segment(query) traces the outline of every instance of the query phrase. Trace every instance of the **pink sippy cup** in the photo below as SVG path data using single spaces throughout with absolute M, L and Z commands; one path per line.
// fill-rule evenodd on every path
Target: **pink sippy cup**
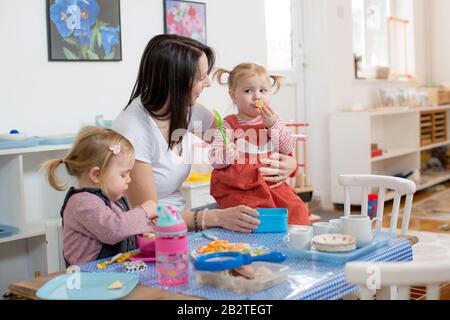
M 157 280 L 160 285 L 169 286 L 174 286 L 183 284 L 188 281 L 189 266 L 188 257 L 188 248 L 187 225 L 178 212 L 177 212 L 170 206 L 158 206 L 158 220 L 155 227 L 155 232 L 157 236 L 155 243 L 156 259 Z

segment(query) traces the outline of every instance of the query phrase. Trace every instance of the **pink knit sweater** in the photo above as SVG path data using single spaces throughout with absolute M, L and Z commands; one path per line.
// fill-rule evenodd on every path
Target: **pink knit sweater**
M 68 262 L 73 265 L 86 263 L 95 260 L 101 250 L 103 243 L 112 245 L 124 240 L 133 235 L 145 233 L 153 231 L 153 226 L 147 217 L 143 208 L 136 208 L 124 213 L 120 206 L 112 202 L 112 209 L 105 205 L 102 199 L 95 195 L 85 192 L 72 195 L 68 201 L 64 211 L 64 255 Z

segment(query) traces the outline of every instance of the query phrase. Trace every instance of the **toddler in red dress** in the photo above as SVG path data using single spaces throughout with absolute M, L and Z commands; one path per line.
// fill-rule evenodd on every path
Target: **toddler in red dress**
M 230 115 L 225 118 L 222 125 L 230 143 L 225 142 L 219 130 L 215 135 L 213 144 L 209 154 L 210 161 L 214 169 L 212 174 L 211 189 L 211 194 L 222 208 L 226 208 L 241 205 L 257 208 L 288 208 L 288 224 L 306 225 L 310 223 L 308 211 L 304 203 L 295 192 L 293 188 L 286 183 L 279 185 L 267 183 L 263 178 L 258 169 L 263 166 L 259 160 L 267 157 L 276 152 L 288 155 L 292 154 L 295 146 L 295 139 L 290 135 L 283 122 L 276 114 L 270 106 L 270 98 L 275 87 L 275 92 L 279 90 L 281 77 L 277 76 L 269 76 L 265 68 L 259 65 L 250 63 L 244 63 L 235 67 L 231 72 L 223 69 L 218 70 L 213 74 L 220 84 L 228 85 L 230 97 L 238 110 L 237 114 Z M 229 74 L 227 83 L 222 80 L 224 74 Z

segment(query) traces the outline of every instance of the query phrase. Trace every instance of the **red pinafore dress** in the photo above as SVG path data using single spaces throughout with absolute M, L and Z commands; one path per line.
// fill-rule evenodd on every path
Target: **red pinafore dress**
M 292 187 L 285 183 L 273 189 L 269 187 L 271 183 L 266 182 L 258 170 L 258 168 L 265 166 L 259 163 L 259 159 L 269 157 L 271 152 L 255 154 L 244 153 L 239 150 L 239 159 L 225 169 L 214 169 L 212 173 L 211 188 L 211 194 L 215 199 L 221 208 L 226 208 L 244 205 L 254 208 L 288 208 L 288 224 L 305 225 L 310 224 L 309 213 L 304 203 L 296 194 Z M 255 145 L 260 148 L 269 143 L 270 139 L 267 130 L 262 123 L 253 125 L 241 125 L 235 115 L 229 115 L 224 119 L 227 120 L 234 132 L 240 129 L 245 133 L 239 136 L 245 139 L 246 143 Z M 233 138 L 235 144 L 243 142 L 237 142 L 239 137 Z M 252 134 L 248 134 L 248 130 L 252 130 Z

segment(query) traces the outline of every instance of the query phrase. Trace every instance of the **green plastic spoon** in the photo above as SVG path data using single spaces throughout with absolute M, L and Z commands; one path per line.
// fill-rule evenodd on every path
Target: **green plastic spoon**
M 213 110 L 214 113 L 216 118 L 218 128 L 220 132 L 225 143 L 228 144 L 230 143 L 230 141 L 228 137 L 225 133 L 222 124 L 222 119 L 220 115 L 217 110 Z

